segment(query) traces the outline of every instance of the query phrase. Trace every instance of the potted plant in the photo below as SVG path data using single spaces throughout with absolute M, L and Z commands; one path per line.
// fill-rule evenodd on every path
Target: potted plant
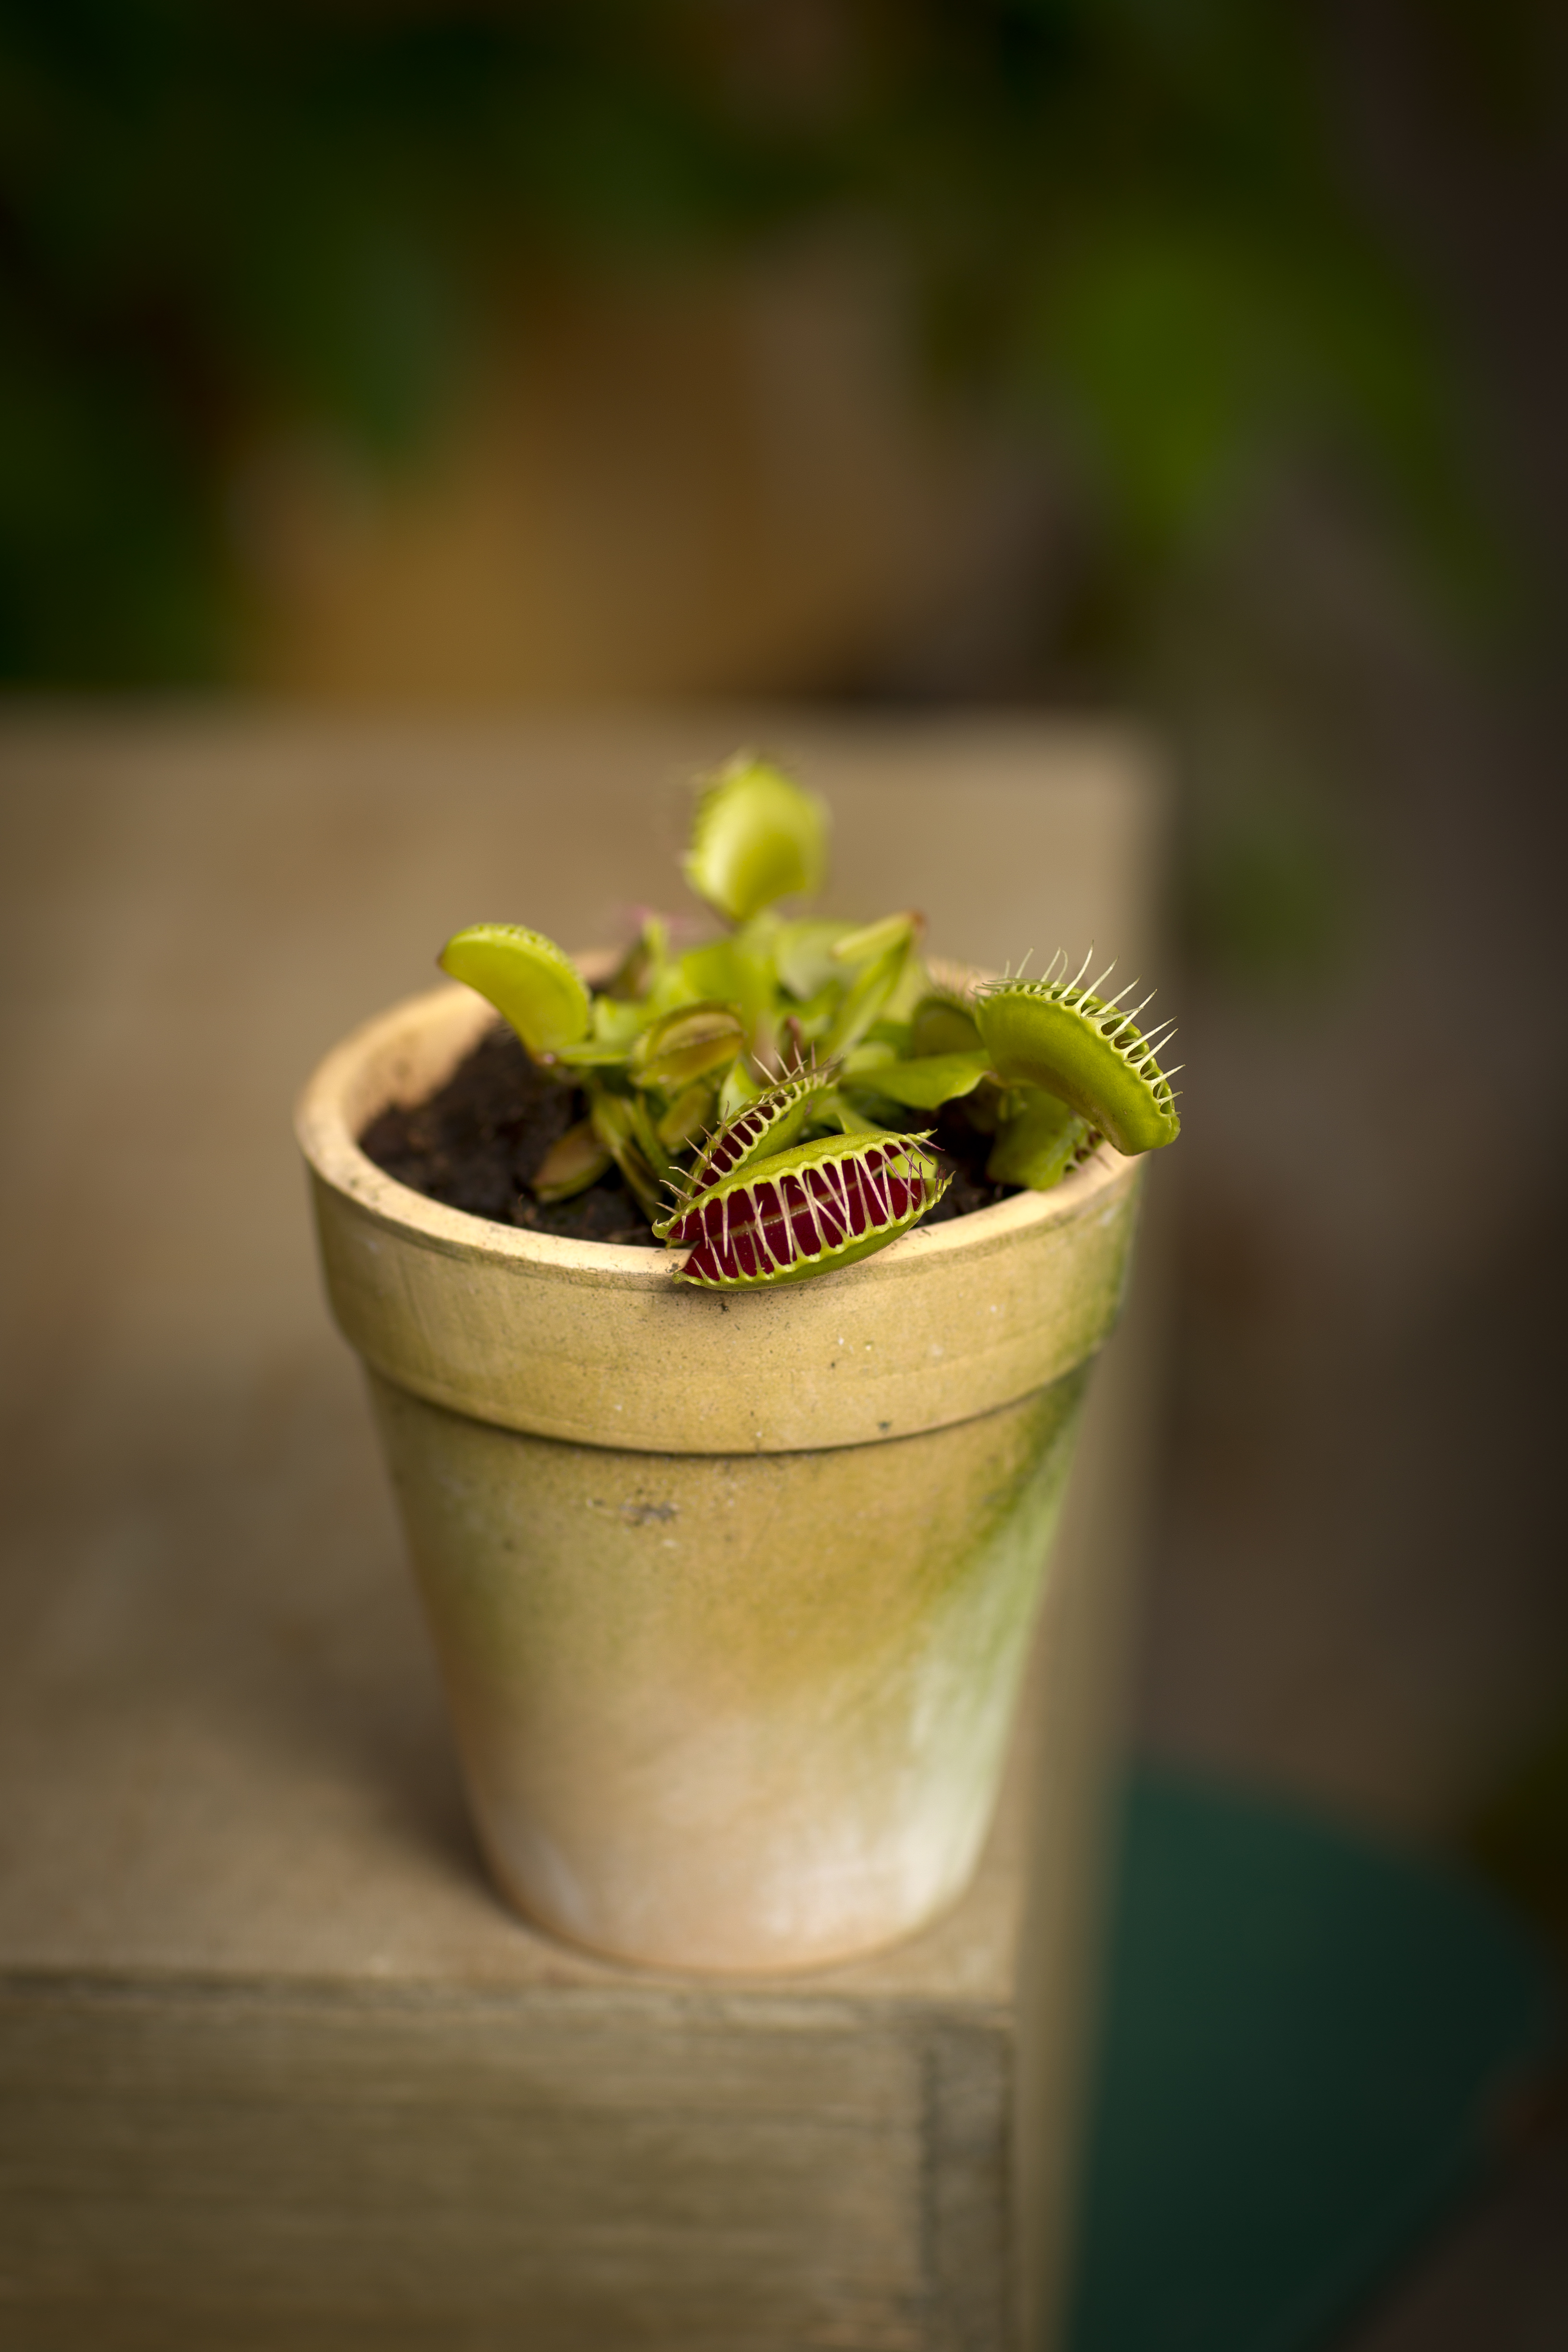
M 925 960 L 911 913 L 858 927 L 780 910 L 821 885 L 826 813 L 775 767 L 739 754 L 699 801 L 686 877 L 726 928 L 682 952 L 655 916 L 625 954 L 574 962 L 550 940 L 510 925 L 475 925 L 442 950 L 451 983 L 382 1014 L 326 1057 L 299 1109 L 332 1311 L 362 1357 L 449 1697 L 474 1813 L 498 1883 L 530 1919 L 593 1948 L 636 1963 L 766 1971 L 828 1961 L 910 1933 L 963 1892 L 989 1820 L 1091 1359 L 1115 1322 L 1127 1278 L 1142 1156 L 1178 1132 L 1163 1037 L 1058 959 L 1043 979 L 981 979 Z

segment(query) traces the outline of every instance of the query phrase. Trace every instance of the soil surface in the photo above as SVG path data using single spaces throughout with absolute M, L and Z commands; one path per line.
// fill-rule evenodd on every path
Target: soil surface
M 566 1202 L 546 1204 L 534 1200 L 529 1183 L 558 1136 L 586 1113 L 583 1095 L 531 1064 L 511 1030 L 500 1023 L 490 1029 L 440 1090 L 418 1106 L 389 1108 L 378 1115 L 359 1139 L 362 1150 L 387 1174 L 427 1197 L 481 1218 L 570 1238 L 612 1244 L 652 1245 L 652 1231 L 617 1170 Z M 959 1104 L 949 1104 L 935 1117 L 933 1140 L 953 1180 L 940 1203 L 921 1222 L 931 1225 L 992 1204 L 1017 1188 L 991 1183 L 984 1173 L 990 1141 L 969 1127 Z

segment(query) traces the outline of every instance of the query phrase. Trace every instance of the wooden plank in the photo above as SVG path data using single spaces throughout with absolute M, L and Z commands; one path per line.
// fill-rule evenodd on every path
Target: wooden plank
M 0 2020 L 11 2147 L 0 2197 L 13 2239 L 6 2289 L 19 2302 L 153 2301 L 180 2281 L 196 2307 L 424 2310 L 431 2319 L 527 2315 L 565 2279 L 581 2282 L 582 2326 L 672 2288 L 682 2291 L 683 2326 L 702 2321 L 716 2343 L 738 2303 L 789 2314 L 780 2342 L 818 2310 L 895 2313 L 921 2298 L 918 2168 L 923 2088 L 917 2036 L 903 2024 L 736 2014 L 735 2004 L 664 2001 L 652 2035 L 645 2003 L 618 1997 L 519 2001 L 193 1992 L 179 1997 L 85 1989 L 11 1994 Z

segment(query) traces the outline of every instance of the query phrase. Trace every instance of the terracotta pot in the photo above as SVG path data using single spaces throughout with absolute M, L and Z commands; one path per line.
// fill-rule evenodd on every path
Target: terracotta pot
M 573 1940 L 626 1960 L 701 1969 L 772 1970 L 824 1963 L 914 1930 L 963 1891 L 989 1822 L 1091 1358 L 1116 1320 L 1135 1222 L 1138 1169 L 1106 1150 L 1059 1188 L 910 1234 L 856 1266 L 777 1292 L 723 1297 L 673 1285 L 665 1251 L 570 1242 L 473 1219 L 401 1187 L 360 1153 L 355 1138 L 386 1103 L 420 1101 L 444 1081 L 493 1016 L 468 990 L 443 987 L 375 1019 L 327 1057 L 303 1095 L 297 1127 L 311 1171 L 328 1292 L 338 1323 L 362 1356 L 447 1690 L 478 1828 L 499 1884 L 527 1917 Z

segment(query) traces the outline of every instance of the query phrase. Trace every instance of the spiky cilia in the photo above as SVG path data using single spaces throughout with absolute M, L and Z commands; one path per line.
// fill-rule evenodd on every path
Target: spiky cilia
M 708 1188 L 760 1159 L 781 1150 L 795 1139 L 812 1107 L 832 1082 L 833 1068 L 802 1067 L 764 1091 L 706 1139 L 693 1167 L 679 1192 L 674 1208 L 652 1224 L 656 1237 L 665 1241 L 682 1214 Z
M 925 1148 L 926 1136 L 884 1134 L 879 1136 L 823 1137 L 759 1160 L 699 1195 L 670 1225 L 668 1239 L 690 1252 L 675 1278 L 709 1288 L 741 1289 L 776 1286 L 851 1264 L 898 1239 L 940 1199 L 950 1180 Z
M 1175 1034 L 1173 1022 L 1149 1034 L 1135 1025 L 1150 999 L 1123 1011 L 1118 998 L 1107 999 L 1096 992 L 1109 971 L 1089 986 L 1082 984 L 1089 958 L 1070 982 L 1065 978 L 1066 959 L 1058 957 L 1042 979 L 1028 982 L 1018 976 L 985 985 L 975 993 L 974 1019 L 994 1072 L 1003 1086 L 1026 1086 L 1045 1090 L 1067 1104 L 1124 1154 L 1138 1154 L 1174 1141 L 1180 1128 L 1169 1073 L 1162 1070 L 1157 1057 Z

